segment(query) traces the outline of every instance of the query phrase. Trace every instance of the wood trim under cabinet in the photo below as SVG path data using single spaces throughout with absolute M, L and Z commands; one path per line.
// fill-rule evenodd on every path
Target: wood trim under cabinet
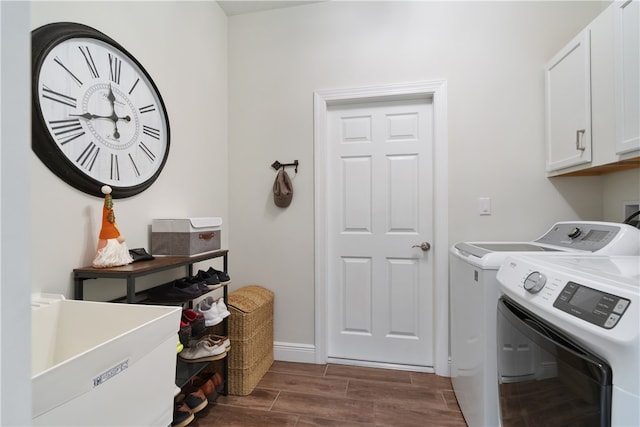
M 582 176 L 596 176 L 611 173 L 640 168 L 640 156 L 634 158 L 623 160 L 616 162 L 598 166 L 573 172 L 555 175 L 550 177 Z

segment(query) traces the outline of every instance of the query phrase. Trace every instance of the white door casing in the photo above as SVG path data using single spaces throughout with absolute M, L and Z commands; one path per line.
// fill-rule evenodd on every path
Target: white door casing
M 325 363 L 333 357 L 351 359 L 346 363 L 434 371 L 441 375 L 449 375 L 448 354 L 448 283 L 446 81 L 438 81 L 315 92 L 316 225 L 316 363 Z M 415 106 L 428 118 L 422 125 L 430 128 L 417 129 Z M 340 134 L 351 140 L 332 151 L 331 141 Z M 372 128 L 364 112 L 380 107 L 381 120 L 372 118 Z M 412 246 L 428 240 L 433 248 L 426 252 Z M 372 129 L 370 137 L 385 140 L 380 144 L 361 143 L 368 138 L 368 129 Z M 342 123 L 333 115 L 347 110 L 350 118 Z M 411 142 L 411 133 L 426 137 L 422 142 Z M 336 256 L 332 238 L 337 236 L 335 241 L 344 253 Z M 340 132 L 331 132 L 332 120 L 339 125 Z M 418 143 L 427 149 L 418 157 Z M 329 285 L 337 283 L 339 292 L 332 292 Z M 337 327 L 341 332 L 334 337 L 329 333 Z

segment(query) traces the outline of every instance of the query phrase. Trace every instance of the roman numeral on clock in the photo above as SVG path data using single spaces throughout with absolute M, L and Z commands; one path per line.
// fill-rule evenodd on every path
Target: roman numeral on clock
M 70 75 L 73 80 L 78 86 L 82 86 L 82 81 L 77 78 L 62 62 L 58 57 L 54 57 L 54 62 L 55 62 L 59 65 Z
M 86 46 L 79 46 L 79 49 L 84 57 L 85 60 L 91 74 L 93 78 L 100 78 L 99 74 L 92 57 L 88 47 Z
M 136 87 L 140 80 L 139 77 L 133 84 L 131 88 L 128 93 L 130 95 L 131 95 L 133 91 Z
M 143 126 L 143 133 L 149 136 L 158 140 L 160 139 L 160 131 L 157 129 L 144 125 Z
M 121 60 L 114 56 L 108 53 L 110 68 L 110 80 L 118 84 L 120 83 L 121 68 L 122 64 Z
M 42 90 L 42 97 L 59 103 L 76 109 L 76 102 L 77 102 L 76 98 L 57 92 L 51 89 L 45 85 L 43 85 Z
M 139 177 L 140 175 L 140 173 L 134 160 L 130 153 L 129 152 L 128 156 L 130 160 L 134 170 L 136 176 Z
M 76 160 L 76 163 L 88 170 L 91 171 L 95 163 L 96 158 L 97 158 L 100 151 L 100 147 L 98 147 L 91 141 Z
M 138 109 L 141 114 L 151 112 L 156 110 L 154 105 L 153 104 L 149 104 L 151 105 L 144 106 Z
M 155 161 L 156 157 L 156 156 L 144 143 L 140 142 L 139 145 L 139 147 L 142 151 L 147 157 L 151 162 Z
M 118 156 L 119 155 L 111 153 L 110 168 L 110 178 L 113 180 L 119 180 L 120 178 L 119 171 L 119 167 Z
M 66 119 L 64 120 L 57 120 L 49 121 L 50 126 L 61 145 L 64 145 L 73 140 L 85 134 L 85 133 L 80 123 L 79 119 Z

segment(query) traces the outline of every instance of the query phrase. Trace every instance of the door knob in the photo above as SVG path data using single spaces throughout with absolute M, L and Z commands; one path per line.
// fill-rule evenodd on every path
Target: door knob
M 430 250 L 431 246 L 428 242 L 423 242 L 419 245 L 413 245 L 412 248 L 416 248 L 417 247 L 421 249 L 422 251 L 426 251 Z

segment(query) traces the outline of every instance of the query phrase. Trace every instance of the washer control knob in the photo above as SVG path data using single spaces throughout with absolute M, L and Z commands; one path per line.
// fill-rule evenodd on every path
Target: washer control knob
M 573 239 L 574 238 L 578 237 L 582 232 L 581 228 L 575 227 L 568 233 L 568 237 Z
M 525 278 L 524 285 L 525 290 L 533 294 L 537 293 L 545 286 L 546 282 L 546 277 L 542 273 L 538 272 L 531 273 Z

